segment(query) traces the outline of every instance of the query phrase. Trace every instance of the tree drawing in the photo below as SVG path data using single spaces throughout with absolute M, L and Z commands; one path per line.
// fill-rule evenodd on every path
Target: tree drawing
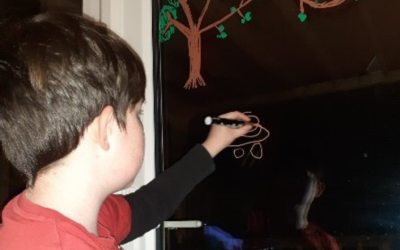
M 233 6 L 230 8 L 230 12 L 218 20 L 202 28 L 202 21 L 210 6 L 211 0 L 206 0 L 206 2 L 197 21 L 193 17 L 187 0 L 168 0 L 168 4 L 162 6 L 159 15 L 159 40 L 162 42 L 168 41 L 177 29 L 187 38 L 190 64 L 190 70 L 189 77 L 184 86 L 185 89 L 194 89 L 200 86 L 205 86 L 206 84 L 201 74 L 201 34 L 214 28 L 218 30 L 217 38 L 224 39 L 228 36 L 222 23 L 237 14 L 241 17 L 241 23 L 244 24 L 248 22 L 252 19 L 251 12 L 242 13 L 242 9 L 254 0 L 241 0 L 238 6 Z M 297 15 L 301 22 L 305 22 L 307 18 L 304 6 L 306 5 L 316 9 L 324 9 L 338 6 L 349 0 L 299 0 L 300 6 L 300 13 Z M 177 20 L 178 19 L 177 10 L 181 7 L 188 21 L 188 26 Z M 353 0 L 357 2 L 358 0 Z
M 200 86 L 205 86 L 206 84 L 201 74 L 201 34 L 214 28 L 218 30 L 217 38 L 224 39 L 228 36 L 222 23 L 224 22 L 236 14 L 241 17 L 241 23 L 244 24 L 251 20 L 251 12 L 242 13 L 243 8 L 254 0 L 241 0 L 238 6 L 233 6 L 230 8 L 230 12 L 221 18 L 202 28 L 202 21 L 210 6 L 211 0 L 207 0 L 197 20 L 194 20 L 187 0 L 168 0 L 168 4 L 162 6 L 159 15 L 160 24 L 159 25 L 159 38 L 161 42 L 168 41 L 177 29 L 187 38 L 190 64 L 190 70 L 189 77 L 184 86 L 185 89 L 194 89 Z M 177 20 L 177 9 L 181 7 L 188 21 L 188 26 Z
M 318 0 L 300 0 L 300 12 L 298 16 L 299 20 L 302 22 L 304 22 L 307 18 L 307 14 L 305 14 L 304 4 L 306 4 L 311 7 L 317 9 L 322 9 L 335 7 L 340 5 L 347 1 L 348 0 L 333 0 L 329 1 L 321 2 Z M 359 0 L 355 0 L 353 1 L 357 1 Z

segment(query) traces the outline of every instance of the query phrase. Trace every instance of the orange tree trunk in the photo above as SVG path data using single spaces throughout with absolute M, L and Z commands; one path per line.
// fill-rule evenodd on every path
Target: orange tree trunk
M 188 39 L 188 44 L 190 64 L 190 70 L 189 77 L 184 87 L 186 89 L 191 89 L 196 88 L 199 86 L 204 86 L 206 85 L 201 75 L 201 35 L 198 29 L 196 28 L 195 28 L 191 30 L 191 33 Z

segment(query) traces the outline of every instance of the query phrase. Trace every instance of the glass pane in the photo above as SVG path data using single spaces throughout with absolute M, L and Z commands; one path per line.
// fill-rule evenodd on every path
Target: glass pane
M 235 110 L 250 111 L 270 133 L 270 137 L 252 149 L 250 144 L 243 147 L 244 156 L 236 159 L 233 148 L 228 148 L 215 158 L 217 170 L 202 182 L 184 201 L 171 220 L 202 220 L 206 225 L 198 229 L 180 229 L 167 231 L 166 249 L 333 249 L 399 249 L 400 223 L 400 117 L 400 24 L 399 20 L 400 2 L 387 0 L 375 1 L 236 0 L 212 1 L 203 0 L 191 1 L 162 0 L 160 6 L 160 28 L 164 126 L 164 165 L 170 166 L 192 147 L 206 138 L 209 127 L 204 124 L 204 118 Z M 267 133 L 263 131 L 255 139 L 263 139 Z M 239 142 L 247 142 L 251 139 L 242 138 Z

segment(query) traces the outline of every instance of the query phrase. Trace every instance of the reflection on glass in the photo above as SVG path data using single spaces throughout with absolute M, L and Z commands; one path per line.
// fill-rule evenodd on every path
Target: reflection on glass
M 243 240 L 241 239 L 235 238 L 230 234 L 220 228 L 216 226 L 209 226 L 207 224 L 204 228 L 205 242 L 206 240 L 207 249 L 212 250 L 242 250 L 243 246 Z
M 283 180 L 284 185 L 292 185 L 284 190 L 277 189 L 277 199 L 269 205 L 273 206 L 262 210 L 250 210 L 247 232 L 248 241 L 247 245 L 248 249 L 291 248 L 307 248 L 329 250 L 339 250 L 340 248 L 335 238 L 314 222 L 309 221 L 309 212 L 314 200 L 322 195 L 325 189 L 325 185 L 322 179 L 323 175 L 321 170 L 314 172 L 311 170 L 307 170 L 305 175 L 300 174 L 295 176 L 295 179 L 291 179 Z M 327 216 L 332 216 L 335 211 L 325 211 Z M 264 240 L 252 240 L 252 238 L 259 238 L 261 235 Z M 288 211 L 282 215 L 277 211 L 277 207 L 280 212 Z M 281 184 L 277 186 L 284 187 Z
M 305 190 L 301 202 L 295 205 L 294 209 L 296 218 L 296 229 L 301 231 L 308 244 L 316 249 L 339 250 L 339 246 L 334 237 L 333 237 L 321 228 L 310 222 L 308 220 L 309 215 L 308 215 L 312 202 L 313 204 L 314 199 L 320 197 L 324 191 L 325 185 L 318 177 L 314 172 L 307 171 L 307 181 Z M 332 211 L 329 212 L 331 215 Z

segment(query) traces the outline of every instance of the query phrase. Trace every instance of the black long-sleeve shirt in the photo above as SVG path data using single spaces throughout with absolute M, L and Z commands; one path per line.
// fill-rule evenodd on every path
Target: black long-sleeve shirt
M 125 196 L 130 206 L 132 213 L 131 230 L 129 234 L 122 243 L 131 241 L 141 236 L 161 223 L 170 217 L 189 192 L 201 181 L 215 170 L 215 166 L 212 158 L 202 145 L 196 145 L 180 160 L 167 170 L 158 176 L 152 181 L 135 192 Z

